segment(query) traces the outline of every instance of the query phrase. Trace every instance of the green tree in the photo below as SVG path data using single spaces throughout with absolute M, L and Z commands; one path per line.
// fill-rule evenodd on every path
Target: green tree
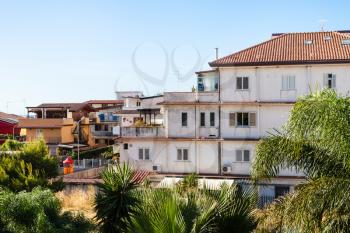
M 48 182 L 48 179 L 55 178 L 58 174 L 58 162 L 55 158 L 51 157 L 48 151 L 48 148 L 43 140 L 40 140 L 24 144 L 20 144 L 12 140 L 7 140 L 3 147 L 6 148 L 6 152 L 0 152 L 0 186 L 7 188 L 12 191 L 17 192 L 24 190 L 31 191 L 35 186 L 52 187 L 50 188 L 62 187 L 62 183 L 60 180 L 52 182 Z M 12 154 L 7 152 L 13 149 L 15 149 Z
M 119 165 L 114 167 L 110 167 L 103 171 L 101 176 L 104 183 L 98 185 L 99 191 L 96 195 L 95 200 L 96 220 L 97 220 L 102 232 L 125 232 L 130 221 L 130 216 L 138 205 L 140 201 L 137 197 L 136 192 L 137 185 L 134 179 L 134 171 L 127 164 Z
M 308 181 L 297 187 L 296 191 L 278 200 L 259 215 L 259 227 L 260 231 L 279 232 L 350 232 L 350 121 L 350 98 L 339 96 L 331 89 L 311 94 L 298 100 L 291 112 L 289 121 L 281 132 L 277 132 L 259 142 L 257 149 L 257 155 L 253 165 L 253 177 L 257 179 L 276 177 L 281 168 L 295 168 L 306 175 Z
M 26 192 L 24 191 L 16 194 L 8 191 L 0 191 L 0 232 L 13 233 L 37 233 L 41 232 L 54 233 L 63 233 L 88 232 L 93 229 L 93 224 L 81 215 L 73 215 L 67 212 L 62 212 L 61 206 L 58 200 L 50 190 L 43 190 L 39 188 L 35 188 L 32 192 Z
M 96 216 L 102 232 L 164 233 L 211 232 L 249 232 L 254 228 L 256 223 L 252 214 L 256 206 L 256 193 L 249 189 L 244 191 L 239 185 L 230 186 L 224 186 L 219 190 L 212 190 L 208 188 L 199 189 L 198 184 L 198 177 L 195 175 L 191 175 L 185 178 L 183 182 L 178 186 L 173 188 L 153 188 L 136 184 L 134 177 L 134 171 L 126 164 L 121 165 L 117 165 L 116 168 L 108 168 L 102 174 L 103 183 L 99 185 L 100 191 L 96 196 L 95 204 Z

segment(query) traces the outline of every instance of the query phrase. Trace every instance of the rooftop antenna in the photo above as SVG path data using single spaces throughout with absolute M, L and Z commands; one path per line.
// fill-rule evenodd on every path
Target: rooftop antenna
M 320 23 L 320 28 L 321 32 L 324 32 L 325 30 L 325 28 L 327 21 L 328 20 L 322 19 L 318 22 Z
M 216 59 L 218 59 L 218 52 L 219 48 L 215 48 L 216 55 Z

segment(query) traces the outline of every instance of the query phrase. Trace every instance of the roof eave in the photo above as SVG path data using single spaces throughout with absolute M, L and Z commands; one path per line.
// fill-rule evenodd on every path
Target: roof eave
M 214 67 L 226 67 L 249 66 L 262 66 L 281 65 L 299 65 L 318 64 L 341 64 L 350 63 L 350 59 L 346 59 L 346 60 L 318 60 L 312 61 L 282 61 L 262 62 L 258 62 L 238 63 L 234 63 L 220 64 L 216 64 L 213 62 L 209 63 L 209 66 Z

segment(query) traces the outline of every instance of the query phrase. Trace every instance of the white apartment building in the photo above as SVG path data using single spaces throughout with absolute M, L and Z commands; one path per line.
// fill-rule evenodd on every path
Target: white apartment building
M 121 161 L 133 164 L 137 169 L 153 171 L 164 174 L 178 175 L 192 173 L 196 173 L 208 177 L 223 177 L 237 179 L 249 178 L 252 162 L 255 156 L 255 147 L 258 141 L 276 129 L 281 129 L 288 119 L 290 111 L 298 96 L 306 95 L 312 90 L 331 88 L 344 95 L 348 95 L 350 88 L 350 37 L 347 30 L 338 32 L 319 32 L 274 34 L 272 38 L 264 42 L 209 63 L 213 70 L 197 72 L 197 80 L 198 86 L 196 92 L 170 92 L 164 93 L 164 100 L 160 105 L 164 120 L 164 125 L 151 127 L 153 132 L 165 132 L 160 134 L 150 134 L 126 135 L 119 138 L 121 144 L 120 157 Z M 292 169 L 283 169 L 277 178 L 271 181 L 271 185 L 261 189 L 261 195 L 278 195 L 302 180 L 304 174 L 296 172 Z

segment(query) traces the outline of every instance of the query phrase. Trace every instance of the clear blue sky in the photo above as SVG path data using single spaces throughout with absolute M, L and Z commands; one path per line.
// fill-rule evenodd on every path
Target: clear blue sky
M 190 90 L 195 81 L 194 70 L 208 69 L 207 62 L 214 59 L 214 48 L 219 47 L 220 57 L 270 38 L 272 32 L 320 31 L 320 20 L 326 20 L 325 29 L 330 30 L 350 29 L 350 3 L 346 1 L 284 0 L 228 1 L 190 1 L 186 0 L 168 1 L 154 1 L 80 0 L 34 1 L 0 0 L 0 110 L 20 114 L 25 114 L 24 106 L 31 106 L 46 102 L 74 102 L 92 99 L 114 99 L 114 90 L 143 90 L 147 94 L 153 94 L 164 91 L 183 90 Z

